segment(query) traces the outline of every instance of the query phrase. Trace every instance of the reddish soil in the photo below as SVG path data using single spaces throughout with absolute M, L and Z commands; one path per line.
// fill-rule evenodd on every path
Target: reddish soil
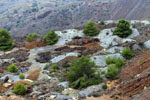
M 42 69 L 34 69 L 32 70 L 28 72 L 27 71 L 28 77 L 26 78 L 34 81 L 37 80 L 40 74 L 41 70 Z
M 144 89 L 145 88 L 150 86 L 150 65 L 149 67 L 150 63 L 150 51 L 144 51 L 146 52 L 142 52 L 138 55 L 129 61 L 126 67 L 124 67 L 120 73 L 120 78 L 123 83 L 123 85 L 122 83 L 120 88 L 122 92 L 123 90 L 123 94 L 130 96 L 131 96 L 141 93 Z
M 47 44 L 43 41 L 35 41 L 31 42 L 26 42 L 25 44 L 25 48 L 29 49 L 33 49 L 39 47 L 46 46 Z

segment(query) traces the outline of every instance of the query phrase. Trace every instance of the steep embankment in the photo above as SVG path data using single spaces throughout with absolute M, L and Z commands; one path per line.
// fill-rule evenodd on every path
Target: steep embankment
M 150 6 L 150 1 L 148 0 L 114 0 L 111 6 L 111 12 L 110 10 L 111 14 L 111 19 L 118 19 L 122 18 L 131 19 L 129 20 L 134 19 L 146 19 L 150 17 L 150 13 L 149 12 L 150 8 L 149 4 Z

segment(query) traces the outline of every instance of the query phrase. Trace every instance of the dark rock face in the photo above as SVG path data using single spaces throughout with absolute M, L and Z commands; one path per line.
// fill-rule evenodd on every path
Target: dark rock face
M 43 52 L 38 54 L 39 57 L 37 58 L 36 59 L 37 62 L 44 63 L 49 62 L 49 61 L 51 58 L 51 52 Z

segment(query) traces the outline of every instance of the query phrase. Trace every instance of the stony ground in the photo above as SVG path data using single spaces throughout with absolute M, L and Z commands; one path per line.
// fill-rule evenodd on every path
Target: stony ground
M 120 100 L 139 100 L 136 98 L 144 98 L 146 99 L 138 99 L 140 100 L 149 100 L 148 92 L 150 84 L 149 81 L 149 73 L 150 50 L 147 48 L 150 48 L 149 41 L 150 36 L 144 33 L 149 31 L 149 22 L 144 22 L 136 23 L 133 21 L 132 23 L 134 27 L 133 29 L 133 34 L 127 38 L 123 39 L 113 35 L 112 32 L 115 26 L 115 23 L 111 24 L 111 28 L 108 24 L 105 26 L 98 26 L 102 29 L 99 35 L 91 38 L 83 35 L 82 30 L 70 29 L 71 30 L 58 31 L 56 32 L 60 38 L 56 44 L 52 46 L 47 46 L 41 41 L 37 41 L 30 43 L 17 44 L 19 45 L 12 50 L 7 52 L 0 52 L 0 100 L 82 100 L 80 99 L 87 100 L 114 100 L 118 98 Z M 97 85 L 92 86 L 79 90 L 69 88 L 68 83 L 69 85 L 67 78 L 65 77 L 68 70 L 67 64 L 72 62 L 73 59 L 83 55 L 88 56 L 95 62 L 97 66 L 99 66 L 98 70 L 106 72 L 107 68 L 107 65 L 105 61 L 108 56 L 113 57 L 119 57 L 124 60 L 126 64 L 120 72 L 120 77 L 118 80 L 110 81 L 106 79 L 103 74 L 103 82 Z M 21 83 L 27 86 L 28 92 L 25 96 L 19 96 L 12 93 L 12 89 L 17 83 Z M 132 50 L 137 54 L 132 60 L 126 61 L 121 55 L 122 49 L 127 46 L 130 46 Z M 9 73 L 7 70 L 8 65 L 13 63 L 18 66 L 18 73 Z M 55 62 L 59 65 L 58 69 L 53 72 L 48 71 L 53 67 L 51 67 Z M 25 73 L 25 79 L 21 79 L 17 76 L 21 73 Z M 103 91 L 102 87 L 106 82 L 108 89 Z M 145 37 L 145 40 L 142 38 Z

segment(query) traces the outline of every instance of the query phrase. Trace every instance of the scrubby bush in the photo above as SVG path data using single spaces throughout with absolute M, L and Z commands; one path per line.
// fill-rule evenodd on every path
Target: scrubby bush
M 3 29 L 1 30 L 0 31 L 0 49 L 1 51 L 5 51 L 9 50 L 13 48 L 13 41 L 12 37 L 11 37 L 9 32 L 7 30 Z
M 26 87 L 22 84 L 18 84 L 14 87 L 13 92 L 14 93 L 20 95 L 24 95 L 27 91 Z
M 95 23 L 91 21 L 86 25 L 85 26 L 83 33 L 86 35 L 91 36 L 95 36 L 99 34 L 99 30 L 95 24 L 93 24 Z
M 104 20 L 101 20 L 100 23 L 102 25 L 106 24 L 105 23 Z
M 52 67 L 54 69 L 58 69 L 58 65 L 57 64 L 53 64 Z
M 150 19 L 147 20 L 150 22 Z
M 50 69 L 50 73 L 54 72 L 54 69 Z
M 127 59 L 131 59 L 134 55 L 135 54 L 131 51 L 130 47 L 125 47 L 122 52 L 122 56 Z
M 104 90 L 107 89 L 107 85 L 105 83 L 102 87 Z
M 43 38 L 46 42 L 48 45 L 52 45 L 56 43 L 58 41 L 58 37 L 54 30 L 52 30 L 46 34 Z
M 97 66 L 96 66 L 94 62 L 90 61 L 90 58 L 88 57 L 83 56 L 79 58 L 74 60 L 73 61 L 70 68 L 68 74 L 67 72 L 67 76 L 70 82 L 70 86 L 74 88 L 79 88 L 88 87 L 86 86 L 97 84 L 101 82 L 101 79 L 100 74 L 95 74 Z
M 22 79 L 26 78 L 25 77 L 24 74 L 20 73 L 22 74 L 19 74 L 19 78 Z
M 8 72 L 12 72 L 13 73 L 17 72 L 18 69 L 16 65 L 12 64 L 8 66 Z
M 127 20 L 123 19 L 120 19 L 118 24 L 117 25 L 117 29 L 116 27 L 113 33 L 114 35 L 118 35 L 120 37 L 124 38 L 132 34 L 132 29 L 130 29 L 130 24 Z
M 112 65 L 108 65 L 108 67 L 107 71 L 105 75 L 107 78 L 112 80 L 118 78 L 118 74 L 119 70 L 115 65 L 116 64 L 110 64 Z
M 106 64 L 109 65 L 111 64 L 115 64 L 117 68 L 121 68 L 124 64 L 124 61 L 119 58 L 113 57 L 114 58 L 108 57 L 106 59 Z
M 28 85 L 33 86 L 35 85 L 35 82 L 29 82 L 31 83 Z
M 38 36 L 38 34 L 36 33 L 32 33 L 34 34 L 28 34 L 26 38 L 26 41 L 29 42 L 35 41 Z

